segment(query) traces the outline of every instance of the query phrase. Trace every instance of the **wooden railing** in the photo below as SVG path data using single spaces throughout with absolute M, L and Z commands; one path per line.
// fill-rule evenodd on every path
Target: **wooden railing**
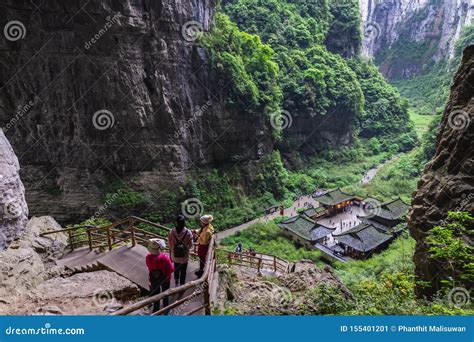
M 162 238 L 167 239 L 169 228 L 153 222 L 134 216 L 130 216 L 126 218 L 105 226 L 96 227 L 88 225 L 69 228 L 44 233 L 40 236 L 45 236 L 62 232 L 68 234 L 68 247 L 72 250 L 85 246 L 88 246 L 90 250 L 97 249 L 107 249 L 111 250 L 116 246 L 122 245 L 126 243 L 131 243 L 134 247 L 136 243 L 146 245 L 151 238 Z M 136 224 L 143 224 L 158 229 L 162 234 L 153 233 L 137 227 Z
M 214 245 L 216 240 L 213 238 L 210 243 L 210 247 L 208 251 L 203 275 L 198 279 L 177 287 L 139 301 L 113 313 L 112 315 L 127 315 L 167 298 L 169 299 L 170 304 L 151 315 L 161 315 L 174 309 L 180 314 L 185 315 L 192 315 L 204 309 L 205 315 L 211 315 L 211 287 L 215 284 L 214 280 L 216 265 L 216 257 Z M 202 295 L 202 304 L 201 304 L 189 311 L 183 312 L 189 304 L 197 299 Z M 184 293 L 192 289 L 192 292 L 183 297 Z M 173 297 L 179 297 L 176 301 L 172 302 Z
M 217 261 L 217 251 L 222 261 L 231 264 L 255 268 L 259 272 L 265 269 L 286 273 L 291 272 L 291 264 L 287 261 L 273 255 L 258 253 L 253 255 L 246 253 L 237 253 L 215 248 L 215 236 L 211 241 L 207 256 L 203 275 L 198 279 L 139 301 L 113 313 L 113 315 L 127 315 L 167 298 L 170 304 L 151 315 L 162 315 L 173 309 L 182 315 L 192 315 L 202 310 L 207 315 L 211 315 L 211 294 L 214 289 L 210 288 L 216 284 L 214 280 Z M 68 246 L 73 250 L 85 245 L 91 250 L 99 248 L 106 248 L 111 250 L 116 246 L 127 243 L 136 244 L 147 244 L 150 238 L 167 238 L 170 229 L 159 224 L 135 216 L 131 216 L 103 227 L 84 226 L 69 228 L 44 233 L 40 236 L 45 236 L 65 232 L 69 238 Z M 137 227 L 136 224 L 144 224 L 159 229 L 162 234 L 153 233 Z M 190 311 L 182 312 L 191 303 L 202 297 L 202 303 Z M 196 250 L 190 252 L 192 257 L 196 256 Z M 178 297 L 174 302 L 170 299 Z
M 219 252 L 224 251 L 227 255 L 227 262 L 231 265 L 235 265 L 253 268 L 257 270 L 259 274 L 263 269 L 274 271 L 272 272 L 291 273 L 291 263 L 285 260 L 273 255 L 258 253 L 253 254 L 247 253 L 239 253 L 223 250 L 219 250 Z

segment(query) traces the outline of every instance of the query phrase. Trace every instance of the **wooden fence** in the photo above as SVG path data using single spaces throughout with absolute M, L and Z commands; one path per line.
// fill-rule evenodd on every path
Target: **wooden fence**
M 257 253 L 253 254 L 245 253 L 239 253 L 227 251 L 223 251 L 227 254 L 227 262 L 231 265 L 235 265 L 253 268 L 257 270 L 259 273 L 263 270 L 270 270 L 274 272 L 289 273 L 291 270 L 291 264 L 287 261 L 276 256 L 267 254 Z
M 237 253 L 215 248 L 215 237 L 213 237 L 208 251 L 203 275 L 198 279 L 139 301 L 113 313 L 113 315 L 128 315 L 168 297 L 170 304 L 151 315 L 162 315 L 172 309 L 179 313 L 192 303 L 194 307 L 190 310 L 182 313 L 184 315 L 192 315 L 204 309 L 205 315 L 211 315 L 211 305 L 210 294 L 217 289 L 210 288 L 217 285 L 215 279 L 217 259 L 216 255 L 218 251 L 221 260 L 230 264 L 254 268 L 259 272 L 265 269 L 286 273 L 291 272 L 291 264 L 287 261 L 273 255 L 258 253 L 253 254 L 243 253 Z M 96 249 L 107 249 L 111 250 L 116 246 L 120 246 L 127 243 L 147 245 L 149 238 L 167 238 L 170 229 L 159 224 L 135 216 L 131 216 L 102 227 L 85 226 L 62 229 L 41 234 L 43 236 L 64 232 L 69 236 L 68 245 L 71 250 L 86 246 L 91 250 Z M 139 223 L 158 230 L 160 234 L 150 232 L 137 227 Z M 197 252 L 193 250 L 190 254 L 194 258 Z M 202 297 L 202 303 L 196 306 L 196 300 L 200 301 Z M 174 302 L 170 299 L 178 297 Z
M 115 246 L 119 246 L 129 242 L 134 246 L 138 244 L 146 245 L 151 238 L 160 238 L 167 239 L 169 228 L 153 222 L 134 216 L 130 216 L 126 218 L 105 226 L 96 227 L 92 226 L 83 226 L 68 228 L 60 230 L 47 232 L 40 235 L 43 236 L 65 232 L 68 236 L 68 247 L 73 251 L 78 248 L 88 246 L 90 250 L 97 249 L 105 249 L 112 250 Z M 152 227 L 160 232 L 160 234 L 150 232 L 146 230 L 137 227 L 137 224 L 140 224 Z
M 170 304 L 151 315 L 162 315 L 173 309 L 185 316 L 192 315 L 204 309 L 205 316 L 211 314 L 211 289 L 216 283 L 214 280 L 216 267 L 215 242 L 214 237 L 211 241 L 207 256 L 203 275 L 198 279 L 187 283 L 179 287 L 173 288 L 156 295 L 147 298 L 132 304 L 124 308 L 113 313 L 112 315 L 128 315 L 155 303 L 168 297 Z M 196 307 L 189 311 L 183 312 L 192 302 Z M 178 300 L 171 302 L 174 297 L 178 297 Z M 187 295 L 183 297 L 185 291 L 189 291 Z M 202 296 L 202 303 L 199 302 L 201 294 Z M 198 300 L 198 305 L 196 306 L 196 300 Z

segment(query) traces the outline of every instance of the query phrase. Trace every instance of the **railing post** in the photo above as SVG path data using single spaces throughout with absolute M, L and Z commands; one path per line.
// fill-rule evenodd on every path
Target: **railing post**
M 108 227 L 107 230 L 107 239 L 109 250 L 112 250 L 112 244 L 110 232 L 110 227 Z
M 273 256 L 274 262 L 274 270 L 276 273 L 277 269 L 277 263 L 276 256 Z
M 136 239 L 135 238 L 135 225 L 134 227 L 132 223 L 132 227 L 130 231 L 132 235 L 132 246 L 135 247 L 137 243 Z
M 211 315 L 211 311 L 210 294 L 210 287 L 209 280 L 207 280 L 205 284 L 204 282 L 204 287 L 205 287 L 203 295 L 204 296 L 205 314 L 206 315 Z
M 94 250 L 93 249 L 92 244 L 92 239 L 91 232 L 88 228 L 87 230 L 88 242 L 90 251 Z
M 72 239 L 72 237 L 71 230 L 68 230 L 68 236 L 69 242 L 71 246 L 71 251 L 74 251 L 74 243 Z
M 258 273 L 260 273 L 261 266 L 261 262 L 262 260 L 260 257 L 258 260 Z

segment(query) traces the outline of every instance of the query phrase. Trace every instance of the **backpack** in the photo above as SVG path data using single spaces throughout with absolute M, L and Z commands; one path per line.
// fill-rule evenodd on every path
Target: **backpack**
M 188 248 L 187 247 L 183 242 L 183 241 L 178 239 L 177 235 L 173 233 L 176 240 L 176 245 L 174 246 L 173 253 L 174 257 L 178 258 L 182 258 L 186 256 L 188 252 Z M 182 240 L 184 240 L 188 234 L 187 229 L 185 228 L 186 230 Z

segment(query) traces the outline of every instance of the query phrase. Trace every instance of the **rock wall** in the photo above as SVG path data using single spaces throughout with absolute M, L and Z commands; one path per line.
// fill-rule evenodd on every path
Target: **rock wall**
M 413 205 L 409 220 L 410 232 L 417 242 L 414 260 L 416 267 L 415 273 L 419 279 L 427 282 L 430 286 L 417 288 L 417 293 L 421 296 L 434 294 L 440 287 L 440 280 L 449 276 L 445 268 L 430 257 L 425 242 L 426 234 L 428 230 L 437 225 L 446 218 L 448 211 L 465 211 L 474 213 L 474 158 L 474 149 L 473 145 L 474 137 L 474 45 L 465 49 L 462 63 L 453 81 L 449 101 L 444 112 L 439 133 L 437 139 L 435 155 L 427 165 L 418 184 L 418 188 L 413 197 Z
M 2 130 L 0 128 L 0 251 L 6 249 L 12 241 L 20 236 L 24 230 L 28 220 L 28 208 L 25 199 L 25 194 L 24 187 L 20 179 L 19 173 L 20 169 L 18 160 L 10 144 L 6 138 Z
M 24 294 L 44 281 L 52 276 L 57 276 L 56 271 L 60 272 L 54 261 L 62 257 L 64 253 L 67 242 L 67 235 L 63 233 L 52 234 L 45 237 L 40 236 L 41 233 L 60 230 L 61 226 L 51 217 L 33 217 L 26 226 L 22 235 L 16 240 L 5 250 L 0 252 L 0 303 L 7 303 L 12 296 Z
M 368 56 L 376 58 L 382 72 L 389 78 L 408 78 L 419 73 L 433 62 L 449 57 L 453 57 L 455 43 L 460 34 L 462 28 L 473 23 L 474 13 L 474 3 L 470 0 L 360 0 L 360 9 L 364 34 L 362 50 L 362 54 Z M 403 54 L 409 55 L 410 58 L 404 59 Z
M 226 87 L 216 80 L 208 63 L 207 52 L 196 43 L 197 32 L 209 30 L 215 7 L 215 0 L 127 0 L 73 1 L 49 0 L 38 3 L 28 0 L 0 0 L 1 28 L 9 27 L 11 32 L 0 37 L 0 122 L 19 157 L 31 213 L 35 215 L 52 215 L 61 222 L 83 219 L 98 211 L 104 183 L 111 177 L 128 181 L 133 177 L 132 189 L 155 194 L 183 180 L 190 170 L 206 167 L 216 167 L 238 159 L 241 163 L 258 160 L 272 149 L 270 126 L 264 117 L 247 113 L 244 109 L 234 112 L 225 109 Z

